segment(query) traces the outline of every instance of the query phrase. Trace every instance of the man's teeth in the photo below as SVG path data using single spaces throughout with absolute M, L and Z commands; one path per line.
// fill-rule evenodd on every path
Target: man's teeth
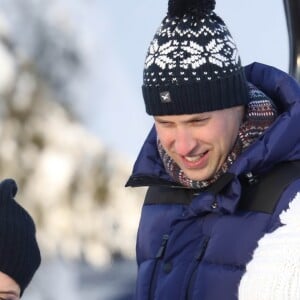
M 188 161 L 193 162 L 197 161 L 202 157 L 205 155 L 203 154 L 200 155 L 191 157 L 186 156 L 185 159 Z

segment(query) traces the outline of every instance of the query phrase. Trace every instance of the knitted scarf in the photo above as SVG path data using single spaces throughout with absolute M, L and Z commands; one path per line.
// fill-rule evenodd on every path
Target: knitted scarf
M 271 99 L 253 85 L 248 83 L 250 100 L 246 108 L 244 120 L 240 127 L 236 141 L 231 151 L 222 166 L 214 176 L 206 180 L 200 181 L 190 179 L 185 174 L 171 157 L 166 152 L 162 146 L 159 138 L 157 141 L 157 147 L 165 168 L 169 175 L 178 183 L 186 187 L 196 189 L 205 188 L 217 180 L 220 176 L 226 172 L 240 154 L 260 136 L 261 136 L 268 127 L 273 123 L 277 116 L 277 111 Z

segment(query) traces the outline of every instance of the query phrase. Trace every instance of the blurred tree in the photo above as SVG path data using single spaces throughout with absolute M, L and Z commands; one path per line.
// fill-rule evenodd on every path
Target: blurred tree
M 45 81 L 55 95 L 55 100 L 67 105 L 69 110 L 74 114 L 75 112 L 72 108 L 72 84 L 75 79 L 80 73 L 84 67 L 84 62 L 81 54 L 78 37 L 70 22 L 68 14 L 63 12 L 55 16 L 51 15 L 55 6 L 55 1 L 17 0 L 0 0 L 1 7 L 10 25 L 10 43 L 14 44 L 14 49 L 18 54 L 19 58 L 31 61 L 34 65 L 35 72 L 41 79 Z
M 129 172 L 129 167 L 123 158 L 104 147 L 99 140 L 87 131 L 77 119 L 70 107 L 72 99 L 70 85 L 75 74 L 84 65 L 77 50 L 75 35 L 67 34 L 63 27 L 52 27 L 40 10 L 49 10 L 48 1 L 10 0 L 6 7 L 14 10 L 15 23 L 10 30 L 1 30 L 1 24 L 13 24 L 2 15 L 0 19 L 0 64 L 7 67 L 0 70 L 0 92 L 1 102 L 0 138 L 1 142 L 0 153 L 0 178 L 10 177 L 15 178 L 19 186 L 18 197 L 33 215 L 38 224 L 38 236 L 45 257 L 59 255 L 77 260 L 82 258 L 95 265 L 106 263 L 117 257 L 133 258 L 139 206 L 142 191 L 130 190 L 123 187 Z M 13 34 L 16 24 L 23 25 L 24 30 L 23 35 Z

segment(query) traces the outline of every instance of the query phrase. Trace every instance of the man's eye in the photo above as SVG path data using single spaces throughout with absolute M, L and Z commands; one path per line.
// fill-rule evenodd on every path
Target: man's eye
M 159 121 L 159 124 L 165 127 L 171 127 L 172 125 L 172 123 L 171 122 L 163 121 Z
M 197 124 L 203 123 L 207 121 L 208 119 L 209 118 L 205 118 L 203 119 L 196 119 L 192 121 L 192 123 Z
M 7 296 L 0 296 L 0 300 L 15 300 L 20 299 L 14 296 L 9 295 Z

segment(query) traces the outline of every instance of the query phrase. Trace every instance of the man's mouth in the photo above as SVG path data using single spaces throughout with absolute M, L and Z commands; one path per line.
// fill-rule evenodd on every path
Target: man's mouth
M 209 150 L 198 155 L 188 156 L 184 156 L 182 157 L 182 161 L 185 167 L 188 168 L 201 168 L 205 166 L 207 162 L 208 156 L 208 154 Z
M 189 161 L 191 162 L 195 162 L 199 160 L 199 159 L 205 155 L 205 153 L 203 153 L 203 154 L 195 156 L 189 157 L 190 156 L 185 156 L 184 158 Z

